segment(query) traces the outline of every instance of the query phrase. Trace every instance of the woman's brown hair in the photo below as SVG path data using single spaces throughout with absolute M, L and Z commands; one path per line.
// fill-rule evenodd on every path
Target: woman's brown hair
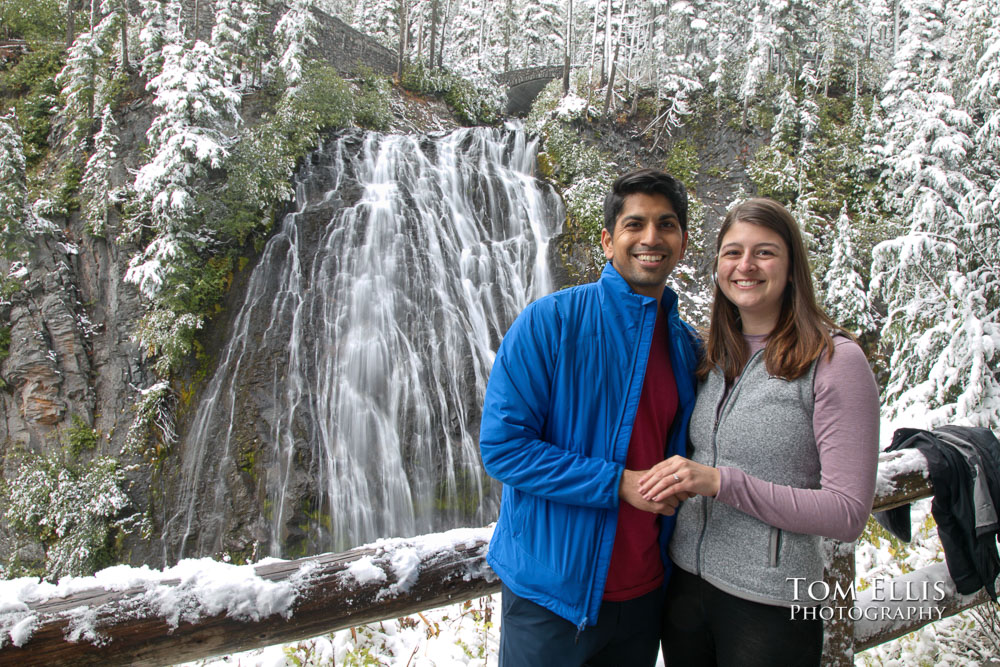
M 734 223 L 741 222 L 762 226 L 779 234 L 789 250 L 789 274 L 776 326 L 769 335 L 764 351 L 765 365 L 769 375 L 792 380 L 805 374 L 812 362 L 826 351 L 831 358 L 834 351 L 832 332 L 850 335 L 834 323 L 816 302 L 806 251 L 798 225 L 784 206 L 769 198 L 753 198 L 734 206 L 727 214 L 719 231 L 716 246 L 716 268 L 723 238 Z M 704 379 L 713 368 L 721 368 L 728 383 L 741 374 L 749 358 L 749 349 L 744 339 L 738 309 L 722 293 L 716 276 L 705 356 L 697 372 L 699 379 Z

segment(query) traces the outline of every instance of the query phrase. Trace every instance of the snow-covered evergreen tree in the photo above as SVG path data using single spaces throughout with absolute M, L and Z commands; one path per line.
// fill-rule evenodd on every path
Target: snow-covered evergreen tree
M 169 42 L 176 42 L 180 39 L 176 22 L 171 20 L 174 14 L 169 8 L 170 0 L 140 0 L 142 27 L 139 33 L 139 38 L 141 53 L 141 70 L 146 79 L 150 80 L 159 74 L 163 65 L 163 57 L 160 49 Z
M 385 0 L 360 0 L 353 13 L 353 27 L 365 34 L 376 39 L 388 48 L 395 50 L 398 46 L 399 36 L 399 14 L 396 4 L 397 0 L 390 3 Z
M 0 116 L 0 249 L 6 256 L 13 256 L 24 243 L 27 195 L 25 176 L 25 159 L 22 138 L 16 126 L 16 119 L 14 114 Z
M 521 9 L 517 29 L 519 41 L 523 44 L 523 65 L 528 66 L 559 63 L 562 57 L 565 46 L 564 35 L 565 11 L 561 3 L 554 0 L 541 0 L 533 2 L 525 2 Z
M 56 78 L 56 83 L 61 89 L 66 102 L 64 109 L 78 120 L 78 127 L 88 128 L 94 113 L 95 98 L 98 85 L 98 71 L 104 54 L 98 43 L 98 37 L 93 30 L 78 35 L 68 51 L 66 65 Z
M 281 55 L 278 61 L 278 67 L 289 83 L 299 82 L 307 57 L 308 49 L 316 44 L 316 35 L 319 29 L 319 25 L 312 11 L 314 0 L 293 0 L 288 10 L 284 13 L 275 26 L 274 32 Z
M 117 40 L 119 44 L 116 54 L 112 54 L 112 58 L 117 60 L 118 66 L 129 67 L 129 37 L 130 20 L 128 0 L 101 0 L 100 11 L 104 17 L 96 27 L 94 31 L 98 36 L 100 42 L 110 44 Z
M 94 138 L 94 152 L 88 160 L 81 181 L 81 191 L 85 199 L 83 214 L 89 231 L 94 235 L 103 236 L 107 232 L 108 213 L 113 204 L 120 200 L 120 194 L 113 184 L 111 176 L 115 163 L 120 159 L 117 153 L 118 141 L 116 133 L 117 124 L 109 106 L 105 106 L 101 116 L 101 126 Z
M 134 187 L 144 210 L 148 210 L 151 226 L 159 234 L 142 254 L 131 262 L 125 280 L 139 285 L 147 296 L 154 297 L 172 269 L 171 261 L 183 255 L 182 244 L 197 244 L 203 241 L 200 233 L 190 228 L 189 223 L 197 211 L 191 184 L 194 179 L 204 175 L 209 167 L 219 168 L 228 153 L 229 137 L 228 133 L 239 121 L 238 94 L 224 83 L 225 65 L 209 45 L 197 40 L 190 48 L 180 44 L 167 44 L 162 50 L 164 60 L 161 74 L 149 82 L 149 87 L 156 95 L 154 103 L 160 112 L 151 125 L 146 135 L 154 158 L 137 173 Z
M 970 107 L 981 120 L 974 137 L 977 154 L 980 159 L 980 171 L 984 188 L 987 192 L 994 216 L 1000 216 L 1000 4 L 987 2 L 983 3 L 971 3 L 977 8 L 973 23 L 981 32 L 981 48 L 969 50 L 978 56 L 967 98 Z
M 226 85 L 233 85 L 240 76 L 244 59 L 248 49 L 248 41 L 252 35 L 252 29 L 243 8 L 243 3 L 236 0 L 216 0 L 215 21 L 211 32 L 210 43 L 225 66 L 224 81 Z M 256 10 L 251 4 L 246 8 L 254 15 Z
M 861 265 L 856 256 L 850 217 L 845 206 L 841 211 L 837 222 L 829 269 L 825 277 L 825 306 L 828 313 L 837 323 L 858 336 L 874 331 L 876 324 L 860 271 Z
M 1000 417 L 1000 380 L 994 370 L 1000 345 L 1000 330 L 997 325 L 1000 305 L 1000 242 L 997 221 L 989 207 L 975 206 L 986 197 L 977 185 L 969 155 L 974 149 L 969 135 L 976 131 L 970 115 L 958 107 L 952 94 L 951 63 L 956 56 L 947 27 L 956 19 L 938 0 L 911 0 L 904 2 L 905 28 L 893 72 L 886 83 L 882 104 L 887 113 L 884 152 L 887 168 L 884 177 L 890 205 L 906 233 L 877 246 L 873 252 L 873 287 L 889 309 L 881 340 L 893 350 L 886 398 L 897 411 L 922 402 L 931 408 L 935 422 L 957 421 L 996 426 Z
M 777 110 L 771 130 L 771 141 L 760 148 L 747 168 L 748 174 L 761 193 L 779 200 L 787 202 L 794 201 L 799 189 L 799 172 L 795 159 L 795 155 L 798 143 L 800 115 L 795 91 L 790 79 L 786 78 L 777 101 Z

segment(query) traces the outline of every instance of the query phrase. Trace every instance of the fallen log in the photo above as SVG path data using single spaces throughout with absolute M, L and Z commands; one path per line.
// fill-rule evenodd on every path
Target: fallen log
M 76 591 L 66 596 L 13 605 L 0 603 L 0 665 L 167 665 L 313 637 L 331 631 L 396 617 L 496 592 L 501 585 L 484 559 L 491 528 L 458 530 L 419 538 L 386 540 L 341 554 L 328 554 L 291 561 L 274 561 L 254 566 L 229 566 L 206 560 L 184 561 L 195 575 L 144 581 L 119 590 L 109 586 Z

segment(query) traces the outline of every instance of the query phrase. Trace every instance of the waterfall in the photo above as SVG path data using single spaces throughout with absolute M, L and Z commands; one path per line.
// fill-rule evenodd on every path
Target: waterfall
M 177 490 L 163 533 L 166 561 L 260 544 L 263 553 L 286 557 L 346 548 L 384 536 L 406 536 L 492 521 L 498 512 L 499 488 L 483 472 L 478 452 L 478 422 L 487 378 L 501 335 L 528 302 L 552 290 L 546 266 L 547 241 L 564 219 L 556 193 L 534 177 L 536 145 L 519 126 L 503 129 L 464 129 L 442 136 L 351 134 L 330 140 L 314 153 L 296 178 L 295 211 L 286 215 L 249 278 L 246 297 L 181 445 Z

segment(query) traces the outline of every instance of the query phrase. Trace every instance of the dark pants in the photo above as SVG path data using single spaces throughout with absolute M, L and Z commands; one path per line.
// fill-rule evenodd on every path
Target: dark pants
M 597 624 L 579 632 L 575 625 L 552 612 L 513 593 L 504 585 L 502 589 L 502 616 L 499 661 L 500 667 L 542 667 L 601 666 L 642 667 L 655 665 L 659 646 L 660 620 L 663 594 L 661 589 L 627 602 L 602 602 Z
M 820 664 L 823 641 L 823 625 L 820 619 L 791 619 L 791 609 L 743 600 L 722 591 L 696 576 L 674 567 L 665 598 L 663 616 L 663 654 L 668 667 L 710 666 L 771 667 L 815 666 Z

